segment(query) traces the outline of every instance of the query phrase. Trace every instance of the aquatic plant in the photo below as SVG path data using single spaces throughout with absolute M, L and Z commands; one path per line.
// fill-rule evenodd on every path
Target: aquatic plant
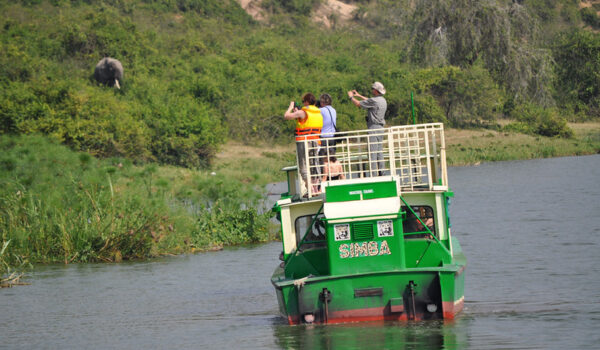
M 2 158 L 6 160 L 0 170 L 0 228 L 3 240 L 12 242 L 6 248 L 7 256 L 22 256 L 33 262 L 59 261 L 64 263 L 94 261 L 117 262 L 126 259 L 141 259 L 167 253 L 178 253 L 204 249 L 223 244 L 239 244 L 266 240 L 266 227 L 269 214 L 259 214 L 253 207 L 260 196 L 254 189 L 232 179 L 223 179 L 183 169 L 157 167 L 153 165 L 139 167 L 124 159 L 116 158 L 101 160 L 68 149 L 39 136 L 19 137 L 0 136 L 0 146 L 6 150 Z M 202 231 L 205 226 L 211 227 L 207 232 Z
M 13 256 L 12 259 L 7 252 L 7 249 L 10 243 L 10 240 L 6 241 L 2 241 L 2 245 L 0 247 L 0 288 L 9 287 L 16 285 L 25 284 L 20 281 L 24 274 L 23 270 L 31 266 L 26 260 L 23 260 L 17 256 Z

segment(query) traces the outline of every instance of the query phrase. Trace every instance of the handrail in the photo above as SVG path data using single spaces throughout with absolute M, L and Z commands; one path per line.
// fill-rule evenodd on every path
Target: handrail
M 387 128 L 341 132 L 337 132 L 335 137 L 326 139 L 337 142 L 334 155 L 331 148 L 323 147 L 313 140 L 296 141 L 305 143 L 305 153 L 306 185 L 299 172 L 298 177 L 300 194 L 311 197 L 320 193 L 318 187 L 321 182 L 324 159 L 336 155 L 344 170 L 345 179 L 386 176 L 392 175 L 398 178 L 401 191 L 433 190 L 435 186 L 448 186 L 444 133 L 442 123 L 430 123 L 416 125 L 396 126 Z

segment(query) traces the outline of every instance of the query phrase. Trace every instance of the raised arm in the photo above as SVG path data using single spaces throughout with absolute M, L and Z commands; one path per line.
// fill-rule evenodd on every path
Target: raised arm
M 284 119 L 288 120 L 301 119 L 305 117 L 306 113 L 302 110 L 295 110 L 294 112 L 294 102 L 292 101 L 289 106 L 284 115 Z
M 350 90 L 352 91 L 348 91 L 348 95 L 351 101 L 356 107 L 360 107 L 360 102 L 356 97 L 363 99 L 367 99 L 365 97 L 359 94 L 358 93 L 356 90 Z

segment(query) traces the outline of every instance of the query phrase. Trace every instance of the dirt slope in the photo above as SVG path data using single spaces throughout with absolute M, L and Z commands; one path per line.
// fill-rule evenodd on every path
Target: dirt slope
M 325 0 L 323 3 L 313 10 L 312 17 L 315 22 L 322 23 L 325 27 L 330 28 L 337 24 L 344 23 L 352 18 L 352 14 L 357 8 L 357 6 L 337 0 Z M 268 19 L 268 14 L 262 9 L 261 4 L 262 0 L 238 0 L 242 8 L 257 21 L 263 21 Z

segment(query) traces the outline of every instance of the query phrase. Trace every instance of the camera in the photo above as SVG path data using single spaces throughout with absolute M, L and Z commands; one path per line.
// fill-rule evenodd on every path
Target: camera
M 299 110 L 303 109 L 302 108 L 302 105 L 296 102 L 294 102 L 294 109 Z

